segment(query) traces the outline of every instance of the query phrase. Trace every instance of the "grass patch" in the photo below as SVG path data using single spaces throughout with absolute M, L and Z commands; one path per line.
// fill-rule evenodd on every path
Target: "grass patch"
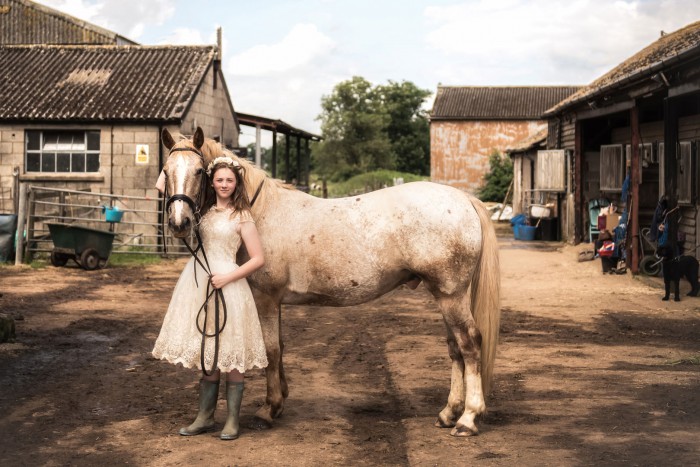
M 358 195 L 387 187 L 394 186 L 394 180 L 402 178 L 404 183 L 416 181 L 429 180 L 429 177 L 412 174 L 386 170 L 378 170 L 355 176 L 343 182 L 335 183 L 328 183 L 328 198 L 335 198 Z M 320 196 L 319 192 L 314 194 Z
M 696 355 L 694 356 L 693 356 L 672 361 L 666 362 L 666 365 L 670 366 L 683 365 L 700 365 L 700 355 Z
M 108 266 L 133 267 L 145 266 L 160 263 L 162 260 L 161 256 L 157 254 L 139 254 L 130 252 L 128 253 L 118 253 L 110 255 Z

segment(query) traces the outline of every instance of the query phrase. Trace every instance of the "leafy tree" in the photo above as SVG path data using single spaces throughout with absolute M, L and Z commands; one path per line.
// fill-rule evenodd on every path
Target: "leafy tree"
M 390 122 L 388 114 L 384 112 L 376 92 L 368 81 L 359 76 L 337 84 L 331 94 L 322 98 L 321 128 L 324 139 L 318 146 L 314 154 L 315 165 L 319 173 L 334 180 L 344 180 L 354 175 L 381 168 L 393 168 L 395 164 L 392 155 L 391 146 L 386 130 Z
M 430 175 L 430 145 L 429 124 L 426 112 L 421 108 L 426 99 L 432 93 L 428 90 L 420 89 L 411 82 L 404 81 L 400 83 L 389 81 L 389 85 L 377 86 L 376 91 L 381 98 L 384 109 L 388 114 L 390 121 L 387 128 L 387 132 L 398 171 L 423 175 Z
M 490 171 L 484 175 L 484 185 L 478 191 L 477 196 L 483 201 L 489 201 L 502 202 L 507 193 L 507 191 L 513 178 L 513 167 L 511 159 L 507 156 L 503 156 L 495 149 L 489 159 Z

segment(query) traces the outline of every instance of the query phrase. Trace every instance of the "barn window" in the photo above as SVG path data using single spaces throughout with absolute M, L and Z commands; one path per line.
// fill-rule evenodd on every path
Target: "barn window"
M 625 158 L 622 145 L 602 145 L 600 155 L 600 191 L 621 191 L 625 173 Z
M 695 162 L 693 157 L 692 142 L 680 142 L 678 146 L 677 159 L 677 172 L 678 194 L 678 203 L 683 204 L 690 204 L 694 201 L 693 190 L 693 176 L 695 169 Z
M 25 168 L 26 172 L 57 173 L 90 173 L 99 172 L 100 136 L 100 131 L 83 131 L 27 130 L 25 136 L 26 147 Z

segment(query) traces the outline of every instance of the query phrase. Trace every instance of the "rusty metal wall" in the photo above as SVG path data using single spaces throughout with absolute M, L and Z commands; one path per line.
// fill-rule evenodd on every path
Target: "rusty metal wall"
M 545 128 L 546 123 L 542 121 L 520 120 L 510 121 L 433 121 L 430 126 L 431 142 L 431 180 L 435 182 L 445 184 L 473 193 L 482 185 L 484 176 L 489 170 L 489 157 L 496 150 L 502 153 L 515 143 Z

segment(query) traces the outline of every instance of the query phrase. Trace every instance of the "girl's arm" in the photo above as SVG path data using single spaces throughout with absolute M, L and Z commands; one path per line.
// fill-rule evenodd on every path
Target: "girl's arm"
M 235 270 L 226 274 L 214 274 L 211 279 L 212 285 L 216 288 L 221 288 L 227 284 L 245 278 L 265 265 L 265 261 L 261 241 L 256 227 L 253 222 L 244 222 L 239 224 L 241 237 L 249 255 L 250 259 Z

